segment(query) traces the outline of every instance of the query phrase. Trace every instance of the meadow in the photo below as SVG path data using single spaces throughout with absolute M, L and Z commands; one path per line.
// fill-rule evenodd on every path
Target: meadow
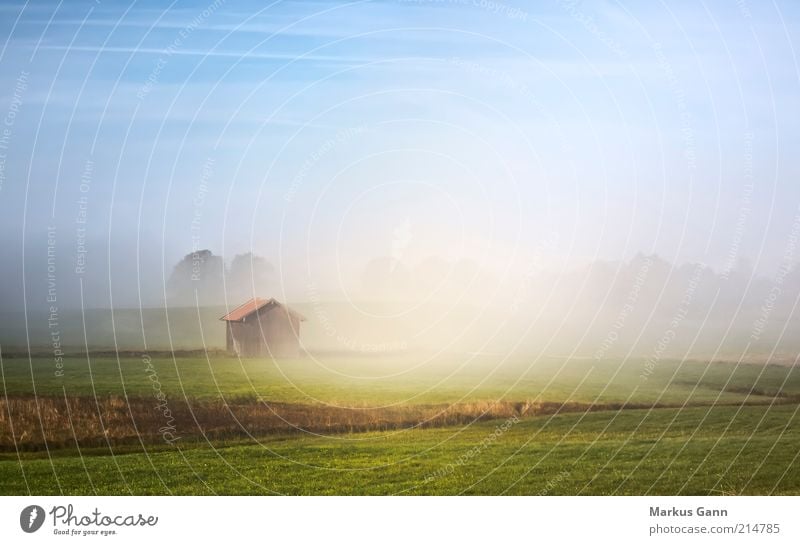
M 216 352 L 175 356 L 160 354 L 99 354 L 64 357 L 61 377 L 52 357 L 2 357 L 4 404 L 0 424 L 0 480 L 3 494 L 708 494 L 800 494 L 799 451 L 800 372 L 795 367 L 724 362 L 662 361 L 649 371 L 643 360 L 498 359 L 489 355 L 359 357 L 327 354 L 293 360 L 241 360 Z

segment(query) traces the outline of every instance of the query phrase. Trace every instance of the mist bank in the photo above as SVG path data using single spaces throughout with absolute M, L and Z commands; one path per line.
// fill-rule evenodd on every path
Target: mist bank
M 372 357 L 419 352 L 493 355 L 499 359 L 558 355 L 600 360 L 625 357 L 645 358 L 654 363 L 666 358 L 738 359 L 792 363 L 800 350 L 800 321 L 795 307 L 800 295 L 800 270 L 786 266 L 773 279 L 752 275 L 745 263 L 725 274 L 696 263 L 675 266 L 658 257 L 640 255 L 627 262 L 601 262 L 562 273 L 538 271 L 519 277 L 502 279 L 478 268 L 442 268 L 438 277 L 427 270 L 423 278 L 415 278 L 412 270 L 384 261 L 365 277 L 358 299 L 330 291 L 311 290 L 306 298 L 284 301 L 306 317 L 301 329 L 301 342 L 307 351 L 345 353 Z M 52 313 L 46 301 L 29 301 L 27 312 L 2 309 L 0 342 L 4 351 L 52 351 L 55 342 L 63 350 L 187 350 L 224 348 L 224 324 L 218 318 L 249 295 L 246 290 L 227 304 L 202 304 L 201 298 L 227 297 L 222 275 L 207 290 L 186 291 L 200 306 L 189 306 L 181 294 L 158 308 L 58 308 Z M 277 283 L 254 288 L 258 296 L 280 296 L 280 281 L 268 274 L 259 281 Z

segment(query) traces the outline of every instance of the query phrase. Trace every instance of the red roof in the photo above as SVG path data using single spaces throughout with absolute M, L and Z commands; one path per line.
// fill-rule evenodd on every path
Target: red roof
M 306 318 L 286 307 L 273 298 L 266 299 L 258 298 L 253 298 L 233 310 L 219 319 L 221 320 L 238 322 L 242 321 L 248 316 L 256 312 L 265 306 L 271 304 L 282 307 L 289 313 L 295 316 L 302 321 Z

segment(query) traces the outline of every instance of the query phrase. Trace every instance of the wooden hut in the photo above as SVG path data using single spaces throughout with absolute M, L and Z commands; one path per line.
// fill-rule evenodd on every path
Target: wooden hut
M 226 346 L 228 351 L 243 357 L 289 357 L 298 356 L 300 349 L 299 338 L 300 322 L 306 320 L 303 316 L 272 298 L 268 299 L 253 298 L 219 319 L 226 322 Z

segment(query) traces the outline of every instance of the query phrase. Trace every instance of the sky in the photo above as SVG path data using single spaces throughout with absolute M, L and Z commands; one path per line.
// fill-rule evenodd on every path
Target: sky
M 116 303 L 140 303 L 142 283 L 158 293 L 177 260 L 203 247 L 228 259 L 251 250 L 273 263 L 287 299 L 304 299 L 312 287 L 353 295 L 366 265 L 387 256 L 412 268 L 434 257 L 449 262 L 469 260 L 501 279 L 508 271 L 563 270 L 600 260 L 628 260 L 640 253 L 657 254 L 671 263 L 702 263 L 723 272 L 747 260 L 755 272 L 768 277 L 798 254 L 790 252 L 793 228 L 800 216 L 800 69 L 797 58 L 800 6 L 793 2 L 512 2 L 481 0 L 250 3 L 219 0 L 215 2 L 9 2 L 0 6 L 0 235 L 4 251 L 5 302 L 46 284 L 47 251 L 56 256 L 59 286 L 96 286 L 111 278 L 122 279 Z

